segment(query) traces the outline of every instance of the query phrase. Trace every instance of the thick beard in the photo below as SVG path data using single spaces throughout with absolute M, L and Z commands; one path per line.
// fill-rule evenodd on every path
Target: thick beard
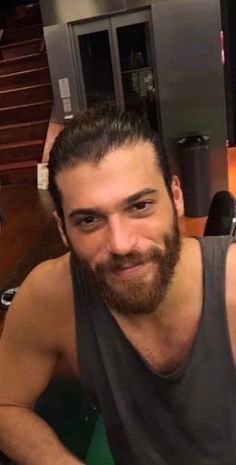
M 110 309 L 124 315 L 147 315 L 153 313 L 166 296 L 174 274 L 175 267 L 180 257 L 181 241 L 176 211 L 174 210 L 172 231 L 164 237 L 165 248 L 164 252 L 160 251 L 158 247 L 153 247 L 145 254 L 135 251 L 130 253 L 125 256 L 112 255 L 106 263 L 97 265 L 94 272 L 86 262 L 79 260 L 80 264 L 86 273 L 86 279 L 89 280 L 91 285 L 95 285 L 99 293 Z M 152 262 L 156 269 L 152 280 L 146 282 L 140 277 L 122 280 L 117 284 L 116 288 L 107 282 L 106 278 L 110 272 L 119 270 L 123 266 L 128 263 L 133 266 L 142 264 Z

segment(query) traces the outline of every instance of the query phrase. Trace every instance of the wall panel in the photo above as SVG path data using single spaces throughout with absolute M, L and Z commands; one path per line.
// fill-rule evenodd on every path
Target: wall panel
M 212 191 L 227 188 L 226 118 L 225 109 L 224 79 L 223 66 L 221 60 L 220 31 L 221 27 L 220 4 L 218 0 L 170 0 L 152 4 L 155 46 L 159 86 L 159 91 L 163 136 L 171 155 L 175 157 L 174 143 L 175 139 L 192 132 L 205 132 L 210 134 L 212 141 L 211 171 L 212 175 Z

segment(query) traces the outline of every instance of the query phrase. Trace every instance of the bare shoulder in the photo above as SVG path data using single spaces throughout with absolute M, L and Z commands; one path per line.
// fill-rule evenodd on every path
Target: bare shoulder
M 74 334 L 73 301 L 70 275 L 69 254 L 56 259 L 44 262 L 35 268 L 27 277 L 18 290 L 8 311 L 2 335 L 0 339 L 0 363 L 1 369 L 0 396 L 3 403 L 16 402 L 21 405 L 31 405 L 39 394 L 44 389 L 53 373 L 55 366 L 62 360 L 68 360 L 74 373 L 78 373 L 76 350 L 76 343 Z
M 226 263 L 226 306 L 228 325 L 230 338 L 231 342 L 232 350 L 235 362 L 236 362 L 236 243 L 232 243 L 229 248 L 228 251 Z
M 62 280 L 68 281 L 68 277 L 70 280 L 70 254 L 68 253 L 57 258 L 51 259 L 43 262 L 36 266 L 31 272 L 26 279 L 26 282 L 30 280 L 31 284 L 36 283 L 44 284 L 47 287 L 53 286 L 58 284 L 58 280 L 62 282 Z M 48 279 L 50 276 L 50 280 Z
M 32 270 L 20 287 L 9 309 L 4 327 L 3 337 L 8 335 L 12 338 L 17 330 L 17 335 L 21 331 L 24 336 L 25 333 L 34 335 L 38 334 L 38 340 L 46 339 L 49 334 L 48 342 L 60 346 L 63 332 L 62 330 L 73 323 L 73 296 L 70 272 L 69 253 L 58 258 L 46 261 L 42 263 Z
M 226 289 L 227 301 L 228 305 L 229 305 L 234 308 L 236 313 L 236 242 L 233 242 L 230 246 L 228 251 L 226 265 Z
M 66 254 L 54 259 L 43 262 L 33 269 L 22 284 L 17 294 L 18 298 L 34 299 L 35 303 L 57 305 L 67 300 L 72 292 L 70 269 L 70 254 Z
M 188 264 L 189 269 L 194 269 L 197 265 L 198 269 L 201 265 L 201 251 L 200 247 L 199 242 L 196 238 L 187 237 L 182 239 L 182 252 L 181 257 L 183 261 L 187 264 Z

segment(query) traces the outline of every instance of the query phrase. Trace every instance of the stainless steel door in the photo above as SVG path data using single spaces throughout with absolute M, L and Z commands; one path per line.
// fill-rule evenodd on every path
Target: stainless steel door
M 119 15 L 111 18 L 77 25 L 73 27 L 74 40 L 78 71 L 78 77 L 82 98 L 82 106 L 87 107 L 99 104 L 114 104 L 123 109 L 135 111 L 145 115 L 154 129 L 159 130 L 158 118 L 156 74 L 154 60 L 150 11 L 137 12 Z
M 73 30 L 75 51 L 77 64 L 79 85 L 81 86 L 82 104 L 83 108 L 101 104 L 108 104 L 115 105 L 117 101 L 114 79 L 112 61 L 110 24 L 109 20 L 102 20 L 91 23 L 76 25 Z
M 154 129 L 158 130 L 157 90 L 156 79 L 156 75 L 154 71 L 154 55 L 152 41 L 151 24 L 150 11 L 140 12 L 117 16 L 111 19 L 114 49 L 114 57 L 118 71 L 121 100 L 122 106 L 127 110 L 136 111 L 145 115 Z

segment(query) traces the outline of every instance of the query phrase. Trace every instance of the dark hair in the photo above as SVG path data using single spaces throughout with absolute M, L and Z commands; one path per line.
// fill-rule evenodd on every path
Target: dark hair
M 58 189 L 56 181 L 57 174 L 65 168 L 72 167 L 81 162 L 87 161 L 98 163 L 109 151 L 130 143 L 141 141 L 147 141 L 151 143 L 155 149 L 157 164 L 163 175 L 168 192 L 171 196 L 171 185 L 172 173 L 168 158 L 156 133 L 150 127 L 145 118 L 135 113 L 129 112 L 124 112 L 117 109 L 105 107 L 97 107 L 88 109 L 82 112 L 67 126 L 62 131 L 57 137 L 50 152 L 50 157 L 48 165 L 49 169 L 49 189 L 59 216 L 63 219 L 63 214 L 61 194 Z

